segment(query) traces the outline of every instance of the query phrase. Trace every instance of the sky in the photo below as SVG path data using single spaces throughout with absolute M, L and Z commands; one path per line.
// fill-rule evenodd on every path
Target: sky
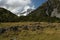
M 32 2 L 35 7 L 36 8 L 37 8 L 45 2 L 47 1 L 45 0 L 32 0 Z
M 33 9 L 33 10 L 37 8 L 43 3 L 46 1 L 44 0 L 0 0 L 0 7 L 2 7 L 10 11 L 15 14 L 19 13 L 18 16 L 21 12 L 22 13 L 25 11 L 27 11 L 27 9 Z

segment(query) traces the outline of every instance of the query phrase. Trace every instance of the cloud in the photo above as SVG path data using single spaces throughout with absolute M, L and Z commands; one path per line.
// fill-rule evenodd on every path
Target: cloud
M 30 7 L 31 6 L 25 6 L 23 11 L 21 12 L 27 11 L 27 9 L 35 9 L 35 7 L 34 6 Z
M 0 7 L 1 7 L 5 8 L 16 14 L 19 13 L 23 12 L 30 8 L 33 9 L 34 9 L 34 5 L 31 6 L 32 2 L 31 0 L 0 0 Z

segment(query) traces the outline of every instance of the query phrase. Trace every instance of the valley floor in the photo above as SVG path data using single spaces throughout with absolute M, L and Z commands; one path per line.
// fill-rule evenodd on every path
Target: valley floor
M 8 23 L 0 23 L 0 40 L 60 40 L 60 23 L 54 23 L 40 22 L 11 22 L 13 23 L 10 22 Z

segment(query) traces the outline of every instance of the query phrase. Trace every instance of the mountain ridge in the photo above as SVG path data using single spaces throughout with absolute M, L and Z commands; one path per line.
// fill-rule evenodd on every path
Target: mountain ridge
M 60 18 L 59 17 L 57 17 L 57 14 L 59 15 L 60 12 L 58 12 L 59 10 L 58 10 L 60 8 L 60 5 L 57 6 L 57 4 L 59 4 L 58 1 L 55 0 L 51 0 L 44 3 L 39 7 L 37 9 L 31 12 L 27 16 L 20 16 L 19 18 L 18 16 L 15 15 L 16 15 L 5 9 L 3 9 L 2 11 L 0 10 L 0 14 L 1 14 L 0 16 L 1 18 L 0 19 L 3 22 L 4 20 L 5 22 L 14 22 L 15 21 L 15 22 L 24 22 L 24 21 L 31 21 L 31 22 L 60 22 Z M 54 5 L 53 7 L 52 5 Z M 3 13 L 3 15 L 1 13 Z M 56 9 L 54 10 L 54 9 Z M 5 13 L 7 13 L 5 14 Z M 6 15 L 8 15 L 6 16 Z M 4 16 L 2 17 L 2 16 Z M 5 11 L 6 10 L 6 11 Z M 11 15 L 12 14 L 12 15 Z M 1 15 L 2 15 L 2 16 Z M 8 17 L 9 16 L 9 17 Z M 1 19 L 2 19 L 2 20 Z
M 40 7 L 33 11 L 31 13 L 24 17 L 19 17 L 22 19 L 20 20 L 31 21 L 36 21 L 34 22 L 39 21 L 45 22 L 43 21 L 50 22 L 56 22 L 54 21 L 58 22 L 60 20 L 59 16 L 58 18 L 56 14 L 59 14 L 53 11 L 56 11 L 54 9 L 57 7 L 58 1 L 56 3 L 56 0 L 54 1 L 55 0 L 51 0 L 49 1 L 48 1 L 42 4 Z M 52 6 L 53 4 L 54 6 Z M 52 2 L 54 3 L 51 3 Z M 55 5 L 55 4 L 56 4 L 57 5 Z M 58 12 L 58 11 L 57 10 L 57 12 Z M 53 14 L 53 12 L 54 12 L 54 13 Z M 55 15 L 54 16 L 54 14 L 55 14 Z M 24 18 L 26 19 L 23 19 Z
M 0 8 L 0 22 L 6 22 L 13 21 L 17 20 L 18 16 L 17 16 L 11 12 L 6 9 L 2 8 Z

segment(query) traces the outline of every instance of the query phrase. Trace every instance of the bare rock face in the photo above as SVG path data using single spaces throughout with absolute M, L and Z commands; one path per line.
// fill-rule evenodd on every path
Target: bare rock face
M 57 8 L 55 8 L 52 12 L 51 18 L 52 17 L 56 16 L 56 17 L 60 18 L 60 13 L 59 13 Z
M 49 16 L 54 17 L 55 16 L 59 18 L 60 18 L 60 0 L 48 0 L 48 1 L 47 5 L 48 3 L 47 7 L 48 7 L 46 11 L 47 14 L 52 14 Z

